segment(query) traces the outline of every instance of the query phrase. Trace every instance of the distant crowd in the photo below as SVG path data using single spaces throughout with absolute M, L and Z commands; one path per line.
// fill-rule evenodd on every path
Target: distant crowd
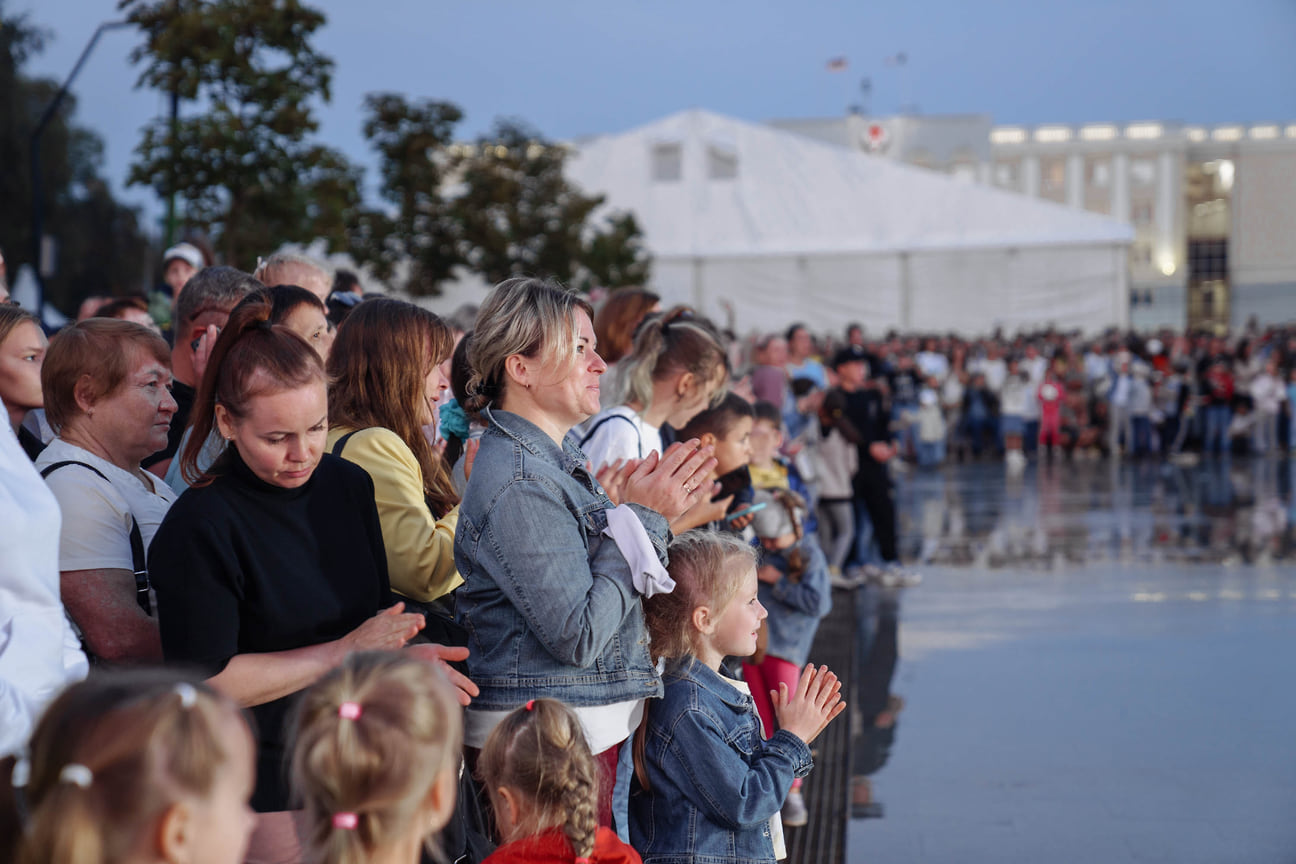
M 1279 457 L 1296 446 L 1292 407 L 1296 402 L 1296 330 L 1252 327 L 1230 337 L 1164 331 L 1151 335 L 1111 331 L 1095 336 L 1050 331 L 975 339 L 898 334 L 870 337 L 861 325 L 850 325 L 843 334 L 817 337 L 796 323 L 783 333 L 764 335 L 750 344 L 759 397 L 782 400 L 790 429 L 811 415 L 825 384 L 834 384 L 832 370 L 820 362 L 846 344 L 865 352 L 869 369 L 867 386 L 883 394 L 899 457 L 928 468 L 949 461 L 1004 459 L 1020 465 L 1028 458 L 1172 458 L 1185 453 Z M 789 393 L 779 394 L 784 380 Z

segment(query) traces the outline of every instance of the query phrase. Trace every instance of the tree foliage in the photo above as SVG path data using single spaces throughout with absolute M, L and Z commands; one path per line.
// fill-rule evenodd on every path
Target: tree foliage
M 454 128 L 463 116 L 459 108 L 451 103 L 428 100 L 410 102 L 398 94 L 377 92 L 366 97 L 364 133 L 379 156 L 382 199 L 394 208 L 394 216 L 377 209 L 360 213 L 352 233 L 353 253 L 370 264 L 379 278 L 391 279 L 399 262 L 408 261 L 409 270 L 404 288 L 415 296 L 437 294 L 441 283 L 453 277 L 455 267 L 463 263 L 459 232 L 442 191 L 457 162 L 450 148 Z
M 122 0 L 120 5 L 145 36 L 131 56 L 143 68 L 137 85 L 174 93 L 199 109 L 183 111 L 173 132 L 169 119 L 161 118 L 146 126 L 128 182 L 152 187 L 165 199 L 173 189 L 185 204 L 184 221 L 211 234 L 227 263 L 248 267 L 253 255 L 281 242 L 322 236 L 339 243 L 345 241 L 350 210 L 360 203 L 359 174 L 339 152 L 310 140 L 319 127 L 314 114 L 316 103 L 329 101 L 333 62 L 312 47 L 310 39 L 325 22 L 323 14 L 295 0 Z
M 40 138 L 44 232 L 55 240 L 54 273 L 45 281 L 46 300 L 64 311 L 73 311 L 81 299 L 92 294 L 138 293 L 144 288 L 150 255 L 149 243 L 140 230 L 136 211 L 117 202 L 102 176 L 103 144 L 98 135 L 75 124 L 75 98 L 67 96 Z M 23 264 L 35 265 L 31 218 L 34 190 L 31 166 L 31 134 L 60 87 L 54 80 L 27 77 L 22 70 L 28 60 L 43 50 L 46 35 L 24 15 L 7 16 L 0 2 L 0 203 L 0 236 L 11 279 Z
M 472 145 L 454 145 L 454 128 L 463 115 L 454 104 L 435 101 L 410 102 L 398 94 L 385 93 L 367 98 L 365 133 L 379 156 L 383 197 L 394 210 L 365 212 L 353 237 L 353 248 L 383 276 L 391 274 L 396 263 L 407 256 L 412 264 L 406 290 L 419 295 L 439 293 L 441 283 L 453 277 L 457 268 L 467 269 L 491 284 L 521 273 L 553 278 L 587 291 L 596 284 L 611 287 L 645 283 L 649 263 L 636 221 L 628 214 L 612 214 L 599 226 L 590 223 L 604 199 L 584 194 L 568 181 L 563 170 L 570 153 L 518 120 L 502 120 Z

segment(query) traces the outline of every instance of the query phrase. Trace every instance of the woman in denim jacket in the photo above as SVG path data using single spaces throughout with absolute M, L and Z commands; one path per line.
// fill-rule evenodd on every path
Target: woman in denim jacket
M 813 766 L 809 744 L 845 707 L 837 678 L 824 667 L 807 667 L 793 692 L 782 684 L 774 700 L 779 729 L 766 741 L 746 686 L 724 675 L 721 666 L 724 656 L 748 656 L 756 650 L 757 633 L 766 613 L 758 598 L 755 551 L 736 537 L 720 532 L 692 531 L 670 545 L 670 573 L 677 585 L 672 593 L 653 596 L 645 604 L 654 652 L 668 659 L 663 700 L 651 704 L 638 735 L 629 811 L 630 840 L 647 864 L 684 864 L 688 862 L 775 862 L 775 839 L 781 832 L 777 817 L 794 779 L 805 776 Z
M 715 463 L 709 449 L 688 441 L 605 479 L 623 504 L 618 508 L 588 467 L 583 452 L 566 439 L 567 431 L 599 410 L 599 377 L 607 367 L 597 354 L 588 303 L 543 280 L 510 279 L 495 287 L 479 311 L 469 356 L 473 370 L 466 409 L 481 414 L 488 425 L 461 504 L 454 559 L 465 583 L 459 592 L 456 615 L 469 633 L 469 674 L 482 690 L 465 719 L 466 745 L 480 749 L 489 731 L 511 710 L 541 696 L 561 700 L 578 711 L 593 753 L 614 770 L 617 747 L 638 724 L 645 698 L 661 694 L 661 684 L 650 658 L 640 599 L 655 578 L 667 579 L 663 566 L 669 523 L 705 495 L 704 480 Z

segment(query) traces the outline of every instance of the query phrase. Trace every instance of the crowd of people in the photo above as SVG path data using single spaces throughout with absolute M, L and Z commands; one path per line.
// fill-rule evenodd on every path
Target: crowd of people
M 786 377 L 773 376 L 774 385 L 801 377 L 821 392 L 828 384 L 816 358 L 832 356 L 836 345 L 856 346 L 866 354 L 869 386 L 882 393 L 900 459 L 928 468 L 950 460 L 1004 459 L 1011 468 L 1021 468 L 1029 458 L 1174 458 L 1188 454 L 1281 456 L 1296 447 L 1292 407 L 1296 402 L 1296 331 L 1281 326 L 1262 330 L 1254 323 L 1232 337 L 1163 331 L 1150 335 L 1112 331 L 1095 336 L 1053 331 L 975 339 L 890 334 L 871 340 L 859 324 L 848 325 L 841 339 L 827 335 L 817 343 L 804 326 L 792 324 L 785 333 L 765 335 L 753 344 L 757 362 L 770 369 L 785 368 Z M 804 401 L 792 410 L 805 411 Z
M 0 858 L 23 862 L 245 861 L 416 862 L 430 843 L 451 860 L 505 862 L 772 861 L 784 855 L 783 827 L 807 823 L 801 781 L 813 766 L 810 744 L 845 707 L 838 677 L 810 661 L 816 626 L 832 605 L 831 584 L 885 577 L 901 585 L 886 464 L 895 449 L 861 350 L 847 346 L 831 362 L 839 383 L 808 418 L 844 467 L 842 477 L 804 476 L 787 417 L 799 410 L 790 374 L 784 401 L 760 398 L 773 377 L 762 368 L 745 377 L 722 330 L 689 308 L 662 309 L 649 291 L 618 291 L 596 310 L 582 297 L 540 279 L 511 278 L 491 290 L 474 316 L 452 322 L 406 301 L 379 296 L 340 302 L 332 272 L 304 256 L 271 256 L 251 274 L 168 250 L 172 303 L 159 323 L 148 304 L 114 303 L 48 337 L 33 314 L 0 304 L 0 392 L 10 424 L 0 436 L 0 717 Z M 835 516 L 828 549 L 820 547 L 819 512 Z

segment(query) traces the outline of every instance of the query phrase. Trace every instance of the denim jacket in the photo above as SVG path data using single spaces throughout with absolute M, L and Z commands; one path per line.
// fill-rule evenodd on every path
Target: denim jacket
M 772 584 L 760 582 L 758 586 L 758 598 L 768 612 L 766 653 L 802 667 L 806 664 L 819 621 L 832 609 L 831 588 L 826 559 L 814 535 L 807 533 L 799 543 L 805 568 L 798 583 L 788 578 L 789 564 L 785 552 L 764 552 L 761 563 L 775 566 L 783 575 L 779 582 Z
M 468 632 L 468 674 L 481 690 L 473 708 L 506 711 L 534 698 L 551 697 L 583 708 L 661 695 L 662 686 L 650 657 L 640 595 L 634 590 L 629 567 L 612 538 L 602 535 L 611 502 L 586 467 L 584 453 L 567 441 L 561 448 L 533 423 L 507 411 L 486 409 L 488 424 L 461 505 L 455 540 L 455 562 L 465 584 L 457 592 L 456 616 Z M 669 530 L 664 516 L 632 504 L 664 563 Z
M 775 862 L 775 854 L 769 826 L 770 817 L 779 812 L 794 779 L 808 774 L 812 766 L 810 750 L 802 740 L 786 730 L 778 730 L 769 740 L 762 739 L 753 700 L 696 658 L 689 657 L 670 666 L 664 675 L 665 691 L 662 701 L 648 703 L 645 760 L 651 791 L 642 790 L 637 780 L 632 781 L 629 821 L 631 844 L 639 851 L 645 864 L 719 864 L 723 862 Z

